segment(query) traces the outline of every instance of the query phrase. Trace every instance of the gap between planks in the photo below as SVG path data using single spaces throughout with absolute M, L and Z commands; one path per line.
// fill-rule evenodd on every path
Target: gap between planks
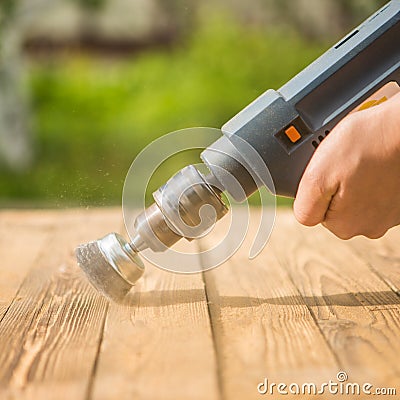
M 320 227 L 308 230 L 299 226 L 290 213 L 280 212 L 272 241 L 258 259 L 258 263 L 267 260 L 271 269 L 269 275 L 264 276 L 258 267 L 252 270 L 248 261 L 249 271 L 237 263 L 244 260 L 243 250 L 218 269 L 204 274 L 220 374 L 223 399 L 257 398 L 254 390 L 256 377 L 247 372 L 246 366 L 252 366 L 253 371 L 258 371 L 258 377 L 262 377 L 265 370 L 271 378 L 270 366 L 266 363 L 246 360 L 248 347 L 237 338 L 252 329 L 256 331 L 257 325 L 249 316 L 246 328 L 238 326 L 243 315 L 235 314 L 235 308 L 248 307 L 252 310 L 249 314 L 257 318 L 257 308 L 263 308 L 263 298 L 275 290 L 281 290 L 291 283 L 292 293 L 265 299 L 267 303 L 285 304 L 294 306 L 293 297 L 298 296 L 298 301 L 305 306 L 316 330 L 314 338 L 318 338 L 314 345 L 330 354 L 331 359 L 325 362 L 313 360 L 313 365 L 329 371 L 330 378 L 334 378 L 340 369 L 345 369 L 354 380 L 370 379 L 373 383 L 393 385 L 398 382 L 399 374 L 396 361 L 400 355 L 400 347 L 396 340 L 400 326 L 398 297 L 381 278 L 347 248 L 348 244 L 333 237 Z M 263 332 L 256 333 L 256 340 L 268 342 L 268 330 L 274 329 L 275 319 L 280 317 L 267 308 L 261 318 L 266 318 L 268 313 L 274 314 Z M 285 370 L 280 363 L 278 355 L 271 363 L 279 371 L 278 378 L 284 379 Z M 229 293 L 243 291 L 252 297 L 246 304 L 245 298 L 231 297 Z M 313 350 L 305 343 L 297 348 L 299 356 Z M 276 288 L 269 288 L 267 277 L 278 282 Z M 216 241 L 205 238 L 202 243 L 204 248 Z M 245 380 L 253 380 L 253 387 L 234 380 Z M 284 346 L 278 341 L 274 344 L 285 353 Z M 266 286 L 263 293 L 258 292 L 261 283 Z M 285 284 L 279 281 L 279 274 L 286 280 Z M 269 350 L 273 353 L 274 349 L 270 339 Z M 253 279 L 258 280 L 257 285 L 250 284 Z M 301 367 L 295 375 L 301 376 Z M 276 255 L 278 262 L 272 262 Z M 287 323 L 292 322 L 288 315 Z M 301 318 L 308 320 L 305 314 Z M 293 375 L 291 382 L 296 381 Z M 311 324 L 307 329 L 312 330 Z
M 301 382 L 310 378 L 311 373 L 317 384 L 334 376 L 341 367 L 301 295 L 298 289 L 275 257 L 275 253 L 269 246 L 254 261 L 250 262 L 247 255 L 254 232 L 254 227 L 236 255 L 217 269 L 204 273 L 205 280 L 220 377 L 222 399 L 258 399 L 257 384 L 266 377 L 275 382 Z M 206 249 L 215 244 L 224 235 L 222 225 L 215 227 L 215 237 L 205 237 L 201 243 L 201 250 Z M 251 216 L 257 220 L 257 212 Z
M 132 309 L 117 305 L 104 305 L 101 324 L 97 322 L 98 346 L 90 349 L 91 359 L 84 363 L 85 379 L 77 381 L 77 388 L 65 387 L 65 398 L 81 392 L 86 386 L 85 397 L 97 399 L 110 398 L 107 386 L 113 391 L 118 390 L 109 379 L 115 377 L 115 372 L 122 374 L 122 383 L 129 386 L 122 395 L 139 394 L 141 399 L 154 398 L 155 388 L 137 387 L 146 383 L 155 383 L 139 369 L 137 382 L 123 382 L 135 376 L 136 368 L 131 364 L 136 360 L 143 360 L 143 356 L 134 352 L 147 351 L 154 343 L 160 349 L 175 337 L 164 333 L 149 340 L 153 329 L 174 329 L 166 319 L 171 314 L 182 316 L 200 315 L 200 319 L 191 319 L 191 323 L 198 324 L 201 335 L 190 343 L 200 343 L 207 351 L 206 363 L 211 372 L 202 384 L 212 386 L 206 397 L 198 393 L 198 398 L 217 399 L 258 398 L 253 381 L 270 372 L 272 364 L 277 370 L 277 378 L 285 379 L 285 371 L 280 354 L 272 347 L 266 363 L 257 356 L 263 340 L 283 350 L 289 364 L 303 369 L 308 366 L 293 358 L 289 349 L 304 349 L 304 343 L 312 353 L 302 355 L 322 368 L 325 375 L 336 373 L 340 367 L 352 366 L 345 354 L 340 354 L 340 363 L 333 357 L 342 344 L 351 339 L 348 333 L 355 327 L 341 323 L 355 321 L 362 335 L 368 339 L 367 332 L 361 320 L 351 313 L 347 304 L 354 303 L 361 309 L 363 318 L 376 313 L 382 331 L 385 317 L 393 330 L 399 318 L 391 315 L 390 306 L 398 313 L 399 307 L 392 295 L 386 294 L 382 279 L 371 273 L 372 283 L 381 290 L 380 295 L 371 290 L 367 280 L 351 271 L 339 281 L 334 274 L 340 270 L 335 263 L 343 259 L 333 251 L 323 250 L 322 242 L 337 247 L 355 264 L 357 273 L 367 273 L 366 263 L 355 256 L 350 256 L 354 249 L 343 250 L 347 245 L 326 236 L 318 230 L 307 232 L 293 225 L 292 219 L 282 214 L 282 226 L 278 228 L 279 241 L 273 242 L 274 248 L 265 250 L 258 260 L 259 267 L 246 269 L 244 264 L 244 248 L 237 257 L 215 271 L 204 273 L 202 279 L 188 280 L 172 277 L 168 273 L 150 271 L 148 282 L 143 282 L 144 292 L 134 294 L 133 301 L 140 303 Z M 4 292 L 13 299 L 3 317 L 11 323 L 9 311 L 20 309 L 21 303 L 30 314 L 33 325 L 27 329 L 39 327 L 39 341 L 45 339 L 40 330 L 42 325 L 58 319 L 63 308 L 55 299 L 49 302 L 45 291 L 38 298 L 46 307 L 32 307 L 27 303 L 32 283 L 43 285 L 42 276 L 37 270 L 43 266 L 40 256 L 36 256 L 30 266 L 28 258 L 22 271 L 29 272 L 29 278 L 18 276 L 9 278 L 13 284 Z M 310 265 L 310 254 L 306 255 L 306 249 L 313 251 L 311 261 L 322 266 L 333 283 L 341 283 L 345 295 L 329 296 L 330 286 L 325 283 L 319 293 L 318 282 L 325 277 L 319 270 L 314 280 L 305 267 Z M 26 381 L 30 360 L 26 359 L 25 364 L 14 365 L 22 374 L 22 385 L 27 384 L 29 395 L 42 395 L 52 387 L 51 383 L 43 387 L 39 376 L 33 368 L 33 375 Z M 62 276 L 56 276 L 56 281 L 47 286 L 65 301 L 73 301 L 77 296 L 65 297 Z M 286 343 L 277 336 L 280 331 L 283 335 L 286 322 L 306 342 L 299 342 L 299 338 L 293 337 L 293 343 Z M 52 271 L 66 256 L 60 253 L 44 263 L 45 270 Z M 326 360 L 322 363 L 313 355 L 309 342 L 317 343 Z M 46 376 L 49 359 L 39 357 L 35 368 Z M 45 226 L 45 234 L 34 243 L 45 245 L 52 234 Z M 93 239 L 94 225 L 89 225 L 81 240 Z M 286 243 L 282 229 L 297 238 L 294 243 Z M 143 339 L 144 347 L 122 344 L 137 339 Z M 14 340 L 30 345 L 18 331 Z M 243 381 L 249 376 L 248 365 L 255 367 L 250 376 L 250 386 Z M 111 226 L 113 221 L 96 225 L 98 230 Z M 376 360 L 378 366 L 382 365 L 380 357 L 372 353 L 372 361 Z M 190 376 L 194 370 L 189 362 L 185 376 Z M 58 223 L 65 221 L 67 227 L 69 217 L 61 218 L 55 214 Z M 353 298 L 358 286 L 367 288 Z M 107 366 L 107 361 L 117 359 L 121 363 Z M 190 393 L 190 388 L 184 386 L 181 397 Z M 150 324 L 161 316 L 161 326 Z M 67 243 L 77 240 L 73 231 Z M 8 325 L 7 331 L 12 336 L 14 325 Z M 56 367 L 53 378 L 64 371 Z M 68 356 L 57 354 L 57 358 L 69 360 Z M 164 315 L 156 309 L 165 305 Z M 388 359 L 391 366 L 395 357 L 389 355 Z M 317 249 L 313 244 L 313 237 L 317 237 Z M 175 368 L 168 370 L 169 375 L 177 372 Z M 371 326 L 377 333 L 369 337 L 373 339 L 380 332 Z M 66 237 L 61 234 L 57 240 L 64 241 Z M 357 356 L 362 361 L 362 353 L 358 349 Z M 171 398 L 180 398 L 176 394 L 170 392 Z M 122 369 L 122 361 L 126 362 L 126 371 Z M 395 355 L 399 355 L 398 347 L 394 346 Z M 161 377 L 161 383 L 166 380 L 165 372 Z M 0 324 L 0 330 L 4 329 L 4 319 Z M 176 304 L 176 295 L 183 305 Z M 113 353 L 119 353 L 120 357 L 113 358 Z M 385 271 L 391 272 L 389 262 Z M 254 339 L 260 340 L 254 348 Z M 57 341 L 49 342 L 54 348 Z M 182 324 L 178 317 L 174 323 Z M 300 330 L 304 326 L 307 336 Z M 175 351 L 184 349 L 176 345 Z M 226 338 L 234 340 L 225 344 Z M 398 284 L 391 275 L 391 282 Z M 339 337 L 339 344 L 332 332 Z M 309 371 L 303 371 L 309 379 Z M 263 270 L 270 265 L 271 271 Z M 238 338 L 237 332 L 245 337 Z M 22 322 L 13 320 L 18 325 Z
M 112 398 L 127 399 L 177 399 L 220 400 L 219 386 L 215 354 L 205 288 L 201 275 L 193 276 L 184 276 L 167 272 L 150 265 L 145 261 L 146 271 L 144 276 L 122 304 L 111 303 L 106 318 L 103 337 L 91 387 L 87 398 L 99 400 Z M 178 245 L 182 250 L 189 246 L 188 242 L 183 241 Z M 116 365 L 120 367 L 118 377 L 112 372 Z
M 98 211 L 86 211 L 42 212 L 31 212 L 38 227 L 45 222 L 55 227 L 53 233 L 40 243 L 35 241 L 37 236 L 32 237 L 32 242 L 40 245 L 40 251 L 28 267 L 11 269 L 19 276 L 20 284 L 0 325 L 0 330 L 2 339 L 1 346 L 6 350 L 1 352 L 2 366 L 0 379 L 3 383 L 1 391 L 2 398 L 51 398 L 52 394 L 57 393 L 58 398 L 82 398 L 93 366 L 93 356 L 98 348 L 91 343 L 96 341 L 104 314 L 106 303 L 87 283 L 76 266 L 72 250 L 81 241 L 92 239 L 93 231 L 112 228 L 115 211 L 102 210 L 101 219 L 98 218 Z M 35 229 L 30 231 L 26 219 L 30 212 L 15 213 L 22 229 L 35 234 Z M 13 237 L 25 249 L 25 243 L 20 241 L 21 237 Z M 24 257 L 30 252 L 21 251 L 19 256 Z M 7 268 L 3 268 L 3 277 L 7 272 Z M 13 220 L 14 216 L 11 212 L 9 219 Z M 29 240 L 26 244 L 29 249 Z
M 397 384 L 400 374 L 397 361 L 400 354 L 400 347 L 397 339 L 400 326 L 399 307 L 400 302 L 398 297 L 376 271 L 368 266 L 364 259 L 359 256 L 352 247 L 354 243 L 341 241 L 320 227 L 308 229 L 295 224 L 292 215 L 281 215 L 281 226 L 292 239 L 285 244 L 275 244 L 282 263 L 297 285 L 331 346 L 337 354 L 343 366 L 354 379 L 369 379 L 377 384 Z M 378 242 L 369 242 L 371 254 L 375 254 L 378 248 Z M 312 255 L 308 250 L 312 249 Z

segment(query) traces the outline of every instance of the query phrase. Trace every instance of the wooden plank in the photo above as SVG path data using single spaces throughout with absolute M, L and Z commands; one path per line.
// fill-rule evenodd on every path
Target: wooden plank
M 281 263 L 285 266 L 292 280 L 296 284 L 338 359 L 341 367 L 347 372 L 351 382 L 370 382 L 375 385 L 397 386 L 400 376 L 400 370 L 398 362 L 400 355 L 399 331 L 400 327 L 400 299 L 367 265 L 348 248 L 348 244 L 338 239 L 321 227 L 305 228 L 296 223 L 292 215 L 280 213 L 275 234 L 283 239 L 274 246 Z
M 354 238 L 348 243 L 353 251 L 369 265 L 372 270 L 384 280 L 393 291 L 400 295 L 400 254 L 399 250 L 400 234 L 400 228 L 398 227 L 391 230 L 382 238 L 378 240 L 371 240 L 364 238 Z
M 0 284 L 0 322 L 9 307 L 29 269 L 37 258 L 44 245 L 51 235 L 54 228 L 53 224 L 39 224 L 40 220 L 31 214 L 20 215 L 14 212 L 8 212 L 2 211 L 0 214 L 0 258 L 1 262 L 0 271 L 1 275 Z
M 1 398 L 42 398 L 73 399 L 85 398 L 90 383 L 100 344 L 107 307 L 107 302 L 90 287 L 76 265 L 73 250 L 78 243 L 93 239 L 120 225 L 121 217 L 120 211 L 84 211 L 52 212 L 50 218 L 55 229 L 50 240 L 46 241 L 32 268 L 27 275 L 11 305 L 0 324 L 0 366 Z M 7 266 L 10 269 L 19 267 L 18 258 L 16 264 Z M 36 234 L 32 225 L 31 234 Z
M 0 271 L 0 299 L 4 299 L 0 329 L 0 398 L 17 398 L 172 399 L 258 399 L 257 385 L 265 377 L 274 382 L 321 382 L 334 379 L 341 368 L 349 374 L 350 381 L 395 386 L 399 380 L 398 360 L 400 353 L 398 338 L 400 325 L 399 298 L 350 247 L 319 228 L 307 230 L 298 226 L 290 215 L 280 213 L 270 244 L 255 261 L 249 262 L 247 255 L 252 232 L 237 255 L 223 266 L 204 275 L 206 290 L 201 275 L 192 276 L 176 275 L 147 266 L 146 274 L 124 305 L 111 304 L 107 315 L 108 303 L 91 289 L 75 264 L 73 249 L 78 243 L 94 239 L 121 227 L 120 210 L 80 211 L 39 213 L 0 212 L 0 255 L 3 262 Z M 381 255 L 383 261 L 388 254 L 395 256 L 395 244 L 390 235 L 382 241 L 389 250 Z M 216 240 L 210 235 L 204 243 Z M 217 227 L 216 237 L 222 234 Z M 210 327 L 209 312 L 213 320 Z
M 222 384 L 223 399 L 259 399 L 260 395 L 257 390 L 257 385 L 267 378 L 270 383 L 298 383 L 313 382 L 317 384 L 335 378 L 339 365 L 315 322 L 304 300 L 287 273 L 281 266 L 269 244 L 255 260 L 249 262 L 248 255 L 251 241 L 254 237 L 255 229 L 254 222 L 258 222 L 259 216 L 258 211 L 253 210 L 251 228 L 245 241 L 235 256 L 216 269 L 205 273 L 205 278 L 212 319 L 212 325 L 216 342 L 219 367 Z M 215 237 L 206 237 L 202 242 L 206 249 L 223 237 L 224 227 L 222 222 L 215 229 Z M 287 242 L 283 231 L 279 229 L 272 235 L 271 242 Z M 285 398 L 304 398 L 297 395 L 291 397 L 289 393 Z M 271 398 L 277 398 L 276 389 Z M 247 226 L 245 222 L 240 226 Z
M 144 277 L 139 281 L 125 304 L 121 305 L 112 303 L 107 317 L 102 345 L 94 383 L 92 399 L 99 400 L 115 398 L 120 399 L 150 400 L 159 399 L 167 400 L 171 399 L 211 400 L 219 398 L 215 356 L 204 286 L 201 275 L 180 275 L 160 270 L 146 262 L 146 271 Z M 183 250 L 191 246 L 184 240 L 178 247 Z

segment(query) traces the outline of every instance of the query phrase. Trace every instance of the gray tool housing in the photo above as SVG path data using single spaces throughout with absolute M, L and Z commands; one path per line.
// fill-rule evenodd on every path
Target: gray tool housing
M 239 181 L 245 192 L 245 196 L 230 193 L 235 199 L 241 201 L 257 190 L 258 182 L 248 171 L 257 170 L 252 157 L 242 145 L 243 140 L 254 148 L 263 159 L 272 177 L 273 185 L 267 180 L 263 182 L 274 194 L 290 197 L 295 197 L 299 183 L 306 167 L 318 145 L 335 126 L 351 111 L 379 89 L 391 81 L 400 83 L 400 0 L 393 0 L 386 5 L 277 91 L 268 90 L 223 126 L 221 131 L 225 135 L 202 153 L 202 158 L 216 178 L 226 190 L 230 192 L 227 178 L 230 173 Z M 290 141 L 284 131 L 293 125 L 302 136 L 295 144 Z

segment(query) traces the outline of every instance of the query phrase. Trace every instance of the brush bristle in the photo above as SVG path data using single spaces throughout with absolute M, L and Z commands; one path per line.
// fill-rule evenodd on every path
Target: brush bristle
M 116 270 L 112 267 L 100 248 L 97 240 L 86 244 L 81 245 L 76 248 L 75 252 L 78 264 L 85 273 L 92 286 L 109 299 L 119 302 L 125 297 L 130 290 L 132 286 L 121 277 Z

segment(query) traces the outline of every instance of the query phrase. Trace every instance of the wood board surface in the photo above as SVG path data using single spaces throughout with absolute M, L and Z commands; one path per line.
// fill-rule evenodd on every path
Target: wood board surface
M 344 383 L 372 383 L 371 391 L 393 387 L 400 395 L 400 296 L 400 254 L 399 249 L 400 229 L 395 228 L 382 239 L 375 241 L 357 238 L 344 243 L 320 227 L 304 228 L 295 221 L 290 210 L 279 210 L 269 243 L 256 259 L 248 260 L 249 248 L 257 227 L 252 226 L 237 253 L 216 269 L 193 275 L 172 274 L 146 263 L 145 275 L 122 304 L 111 303 L 98 294 L 87 282 L 74 260 L 74 249 L 78 244 L 98 238 L 112 231 L 123 232 L 121 211 L 117 209 L 77 210 L 63 211 L 0 211 L 0 218 L 0 372 L 0 399 L 203 399 L 218 400 L 270 398 L 310 398 L 310 395 L 280 395 L 277 390 L 262 397 L 257 388 L 260 383 L 302 384 L 312 382 L 319 385 L 330 380 L 337 382 L 337 375 L 341 370 L 349 376 Z M 226 220 L 216 227 L 213 236 L 206 237 L 197 243 L 201 263 L 208 264 L 206 250 L 220 238 L 226 245 L 236 233 L 223 240 Z M 370 398 L 362 394 L 331 397 Z M 260 210 L 252 209 L 252 218 L 257 220 Z M 312 398 L 330 398 L 327 392 Z M 178 248 L 185 250 L 186 242 L 182 241 Z

